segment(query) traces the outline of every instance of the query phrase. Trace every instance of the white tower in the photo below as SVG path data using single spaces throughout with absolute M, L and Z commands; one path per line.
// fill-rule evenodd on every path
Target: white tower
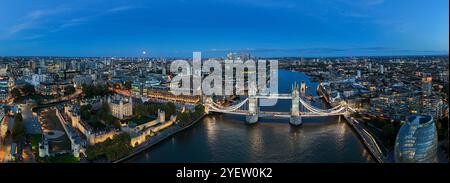
M 158 122 L 160 123 L 164 123 L 165 121 L 165 111 L 158 109 Z

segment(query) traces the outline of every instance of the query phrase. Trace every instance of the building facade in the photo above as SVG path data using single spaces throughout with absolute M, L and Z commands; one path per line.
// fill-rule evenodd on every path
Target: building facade
M 108 104 L 110 108 L 111 112 L 111 114 L 115 117 L 119 119 L 122 119 L 127 116 L 132 116 L 133 112 L 132 107 L 133 100 L 132 102 L 132 97 L 127 98 L 120 95 L 113 95 L 108 98 Z

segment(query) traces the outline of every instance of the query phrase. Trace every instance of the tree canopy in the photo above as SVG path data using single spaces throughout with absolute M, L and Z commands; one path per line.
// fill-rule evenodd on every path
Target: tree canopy
M 21 142 L 26 139 L 25 138 L 26 132 L 23 120 L 21 113 L 17 113 L 14 118 L 14 124 L 11 132 L 12 138 L 14 142 Z
M 66 87 L 65 90 L 64 95 L 70 95 L 74 93 L 75 93 L 76 90 L 74 86 L 70 85 Z
M 125 156 L 129 154 L 132 150 L 131 142 L 131 138 L 129 134 L 127 133 L 120 133 L 122 134 L 114 135 L 113 139 L 109 138 L 103 142 L 99 143 L 96 144 L 87 148 L 86 153 L 88 157 L 88 159 L 92 160 L 99 159 L 105 157 L 107 160 L 112 161 L 116 160 Z
M 20 90 L 18 88 L 14 88 L 11 90 L 11 94 L 13 98 L 19 98 L 21 94 Z
M 82 85 L 82 90 L 85 95 L 86 98 L 91 98 L 97 96 L 105 96 L 111 93 L 106 85 Z
M 22 92 L 27 96 L 34 95 L 36 92 L 34 86 L 28 83 L 27 83 L 23 86 L 22 87 Z

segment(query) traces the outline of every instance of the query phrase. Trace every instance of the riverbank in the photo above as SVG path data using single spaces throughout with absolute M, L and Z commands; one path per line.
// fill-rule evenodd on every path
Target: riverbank
M 347 115 L 343 115 L 348 124 L 352 127 L 354 131 L 356 131 L 358 135 L 360 140 L 362 140 L 362 141 L 364 145 L 369 151 L 372 157 L 379 163 L 384 163 L 387 159 L 384 155 L 376 140 L 375 139 L 360 123 Z M 317 89 L 318 94 L 324 98 L 326 103 L 330 105 L 331 107 L 331 104 L 329 100 L 329 94 L 323 90 L 325 89 L 320 85 Z
M 379 146 L 376 141 L 372 136 L 372 135 L 365 130 L 364 127 L 361 126 L 358 121 L 354 120 L 353 119 L 353 118 L 346 115 L 344 115 L 344 117 L 348 124 L 356 131 L 363 143 L 367 150 L 368 149 L 372 157 L 379 163 L 385 163 L 387 158 L 384 156 Z
M 172 126 L 164 130 L 164 131 L 157 135 L 152 137 L 149 140 L 135 148 L 135 150 L 130 154 L 122 158 L 112 162 L 115 163 L 120 163 L 137 155 L 141 153 L 149 148 L 170 137 L 184 130 L 189 128 L 195 124 L 202 119 L 206 114 L 203 115 L 195 120 L 190 124 L 183 127 L 177 126 L 179 125 Z

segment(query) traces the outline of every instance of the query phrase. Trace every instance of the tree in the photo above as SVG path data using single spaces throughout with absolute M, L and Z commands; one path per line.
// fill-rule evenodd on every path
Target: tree
M 128 89 L 127 90 L 131 89 L 132 81 L 126 81 L 124 84 L 124 89 Z
M 55 81 L 59 81 L 60 79 L 59 75 L 57 74 L 53 75 L 54 82 Z
M 394 126 L 390 123 L 389 123 L 385 125 L 384 126 L 382 129 L 382 134 L 385 140 L 388 145 L 392 145 L 395 141 L 395 139 L 396 135 Z
M 17 113 L 15 116 L 14 120 L 14 124 L 11 132 L 12 138 L 14 142 L 22 142 L 25 138 L 26 130 L 25 132 L 25 127 L 23 121 L 23 119 L 21 113 Z
M 136 115 L 139 117 L 145 117 L 149 114 L 148 110 L 146 106 L 142 104 L 137 104 L 135 110 Z
M 195 110 L 193 114 L 193 118 L 197 119 L 198 118 L 204 114 L 205 110 L 204 106 L 200 104 L 195 106 Z
M 91 107 L 92 109 L 91 105 L 87 104 L 89 105 L 84 105 L 80 107 L 80 115 L 83 120 L 87 120 L 90 119 L 91 115 Z
M 74 93 L 75 93 L 76 90 L 74 86 L 70 85 L 65 88 L 65 93 L 63 94 L 67 95 L 70 95 Z
M 122 134 L 115 135 L 111 140 L 110 138 L 104 141 L 105 142 L 98 143 L 94 145 L 87 148 L 86 153 L 89 159 L 93 160 L 94 159 L 98 159 L 104 157 L 106 157 L 109 161 L 113 161 L 125 156 L 128 154 L 132 151 L 131 142 L 131 138 L 129 134 L 127 133 L 120 133 Z
M 15 88 L 14 87 L 11 91 L 11 94 L 13 98 L 17 98 L 20 97 L 21 94 L 19 89 Z
M 164 109 L 166 114 L 166 117 L 170 117 L 172 115 L 176 112 L 176 107 L 174 103 L 173 102 L 169 102 L 165 105 Z
M 90 97 L 88 96 L 92 95 L 93 87 L 92 85 L 87 85 L 83 84 L 81 88 L 82 88 L 82 92 L 87 96 L 85 97 Z
M 444 85 L 443 89 L 444 93 L 447 93 L 445 94 L 449 95 L 449 85 L 447 84 L 448 85 Z
M 97 112 L 97 116 L 102 119 L 106 118 L 110 113 L 110 108 L 108 104 L 107 103 L 103 103 L 101 107 Z
M 25 84 L 22 88 L 22 92 L 27 96 L 34 95 L 35 93 L 35 89 L 33 85 L 26 83 L 28 84 Z
M 180 121 L 182 126 L 183 126 L 190 123 L 191 121 L 191 111 L 187 110 L 189 111 L 182 112 L 184 113 L 179 113 L 177 116 L 177 117 Z
M 197 105 L 195 107 L 195 112 L 199 112 L 197 113 L 202 114 L 205 112 L 205 107 L 201 104 Z
M 82 85 L 82 90 L 85 95 L 86 98 L 90 98 L 96 96 L 104 96 L 109 94 L 110 93 L 107 86 L 105 85 Z
M 94 128 L 96 130 L 100 129 L 104 126 L 100 121 L 97 116 L 93 115 L 92 115 L 88 121 L 88 122 L 92 128 Z

